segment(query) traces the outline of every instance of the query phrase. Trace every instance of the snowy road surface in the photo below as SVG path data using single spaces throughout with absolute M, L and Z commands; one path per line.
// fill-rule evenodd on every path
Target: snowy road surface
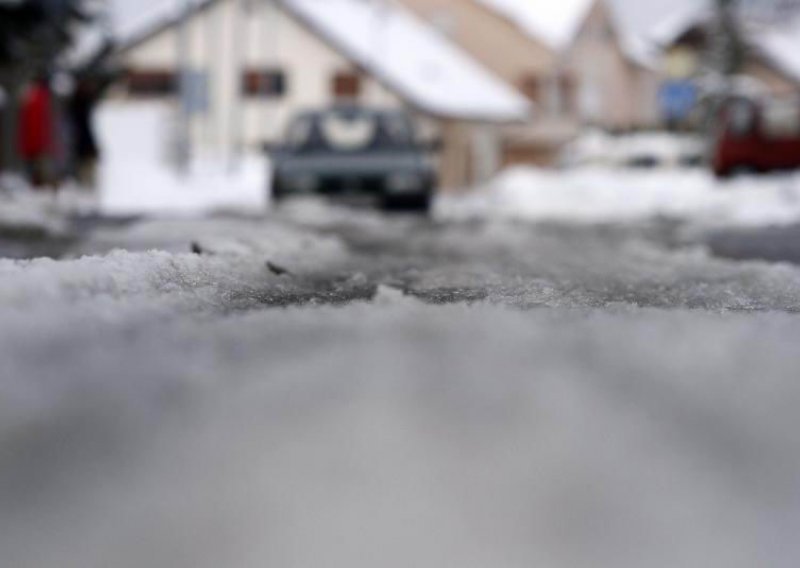
M 800 318 L 800 269 L 791 266 L 715 259 L 700 247 L 673 248 L 659 223 L 609 227 L 467 221 L 445 223 L 347 213 L 304 205 L 261 219 L 162 220 L 100 229 L 70 249 L 73 259 L 0 263 L 0 565 L 14 568 L 462 566 L 466 567 L 796 567 L 800 561 L 800 417 Z

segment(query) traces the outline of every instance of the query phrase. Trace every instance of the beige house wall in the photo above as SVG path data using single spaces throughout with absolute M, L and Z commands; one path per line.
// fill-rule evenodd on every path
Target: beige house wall
M 601 1 L 594 4 L 565 58 L 565 67 L 576 76 L 579 86 L 578 98 L 580 118 L 583 122 L 611 129 L 627 129 L 654 125 L 657 121 L 657 95 L 658 81 L 656 73 L 635 63 L 622 51 L 615 26 L 607 4 Z
M 759 60 L 751 59 L 745 66 L 743 70 L 744 75 L 754 78 L 764 85 L 769 95 L 777 97 L 782 97 L 796 95 L 800 90 L 800 86 L 797 82 L 790 79 L 786 75 L 763 62 Z
M 526 34 L 514 23 L 472 0 L 400 0 L 402 4 L 408 7 L 420 17 L 435 27 L 469 53 L 477 60 L 507 82 L 516 85 L 526 76 L 531 74 L 546 75 L 551 72 L 556 61 L 556 55 L 545 45 L 535 41 Z

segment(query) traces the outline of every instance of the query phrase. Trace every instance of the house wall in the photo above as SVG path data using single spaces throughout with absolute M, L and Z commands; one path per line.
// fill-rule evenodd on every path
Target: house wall
M 655 124 L 657 117 L 657 78 L 655 73 L 636 64 L 622 51 L 610 12 L 605 2 L 596 2 L 579 32 L 565 59 L 565 65 L 577 78 L 579 85 L 579 111 L 581 121 L 610 129 L 626 129 Z
M 544 44 L 535 41 L 522 31 L 515 23 L 479 4 L 474 0 L 401 0 L 402 3 L 413 11 L 420 17 L 437 28 L 488 68 L 510 84 L 518 85 L 523 78 L 532 74 L 546 76 L 552 71 L 557 56 Z
M 759 81 L 766 87 L 767 91 L 770 96 L 781 97 L 796 95 L 800 89 L 797 82 L 793 81 L 784 74 L 762 61 L 752 58 L 745 65 L 742 73 Z

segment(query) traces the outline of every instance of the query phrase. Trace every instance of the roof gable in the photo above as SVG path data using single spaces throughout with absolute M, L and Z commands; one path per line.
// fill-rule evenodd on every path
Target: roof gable
M 557 52 L 566 49 L 569 45 L 594 4 L 594 0 L 476 0 L 516 23 L 522 29 L 533 39 L 541 42 Z
M 793 83 L 800 84 L 800 17 L 782 26 L 763 30 L 750 34 L 749 42 L 756 53 Z

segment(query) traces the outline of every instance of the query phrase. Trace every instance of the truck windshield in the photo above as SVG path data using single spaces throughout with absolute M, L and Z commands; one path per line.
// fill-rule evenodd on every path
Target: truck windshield
M 410 147 L 414 141 L 414 131 L 410 119 L 402 113 L 338 113 L 332 112 L 300 116 L 292 122 L 287 134 L 288 145 L 295 150 L 325 150 L 349 152 L 371 150 L 400 149 Z

